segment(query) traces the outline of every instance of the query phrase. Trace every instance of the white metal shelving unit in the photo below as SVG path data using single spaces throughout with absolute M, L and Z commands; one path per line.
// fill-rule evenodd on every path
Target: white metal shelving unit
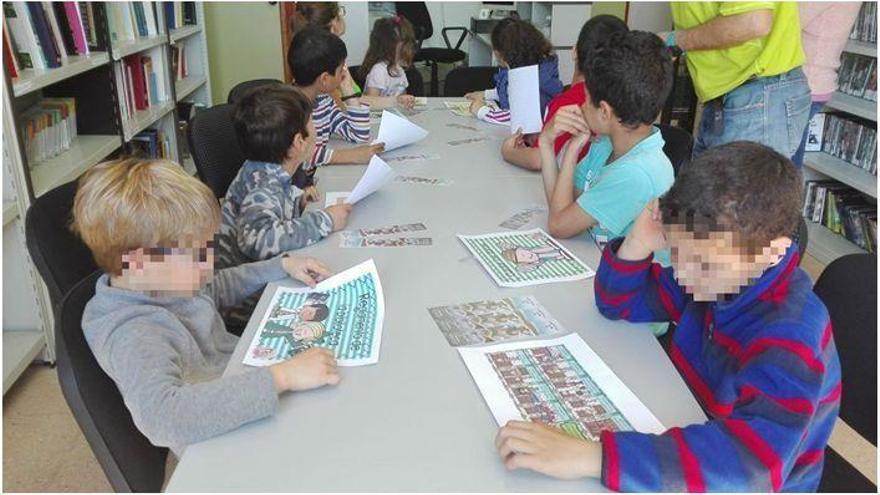
M 804 165 L 805 179 L 833 179 L 851 187 L 867 196 L 876 204 L 877 192 L 877 176 L 824 152 L 819 151 L 805 153 Z M 820 224 L 807 221 L 809 237 L 807 251 L 820 262 L 826 265 L 835 259 L 846 254 L 866 252 L 841 235 L 835 233 Z M 877 123 L 877 103 L 872 101 L 837 92 L 825 106 L 829 110 L 842 112 Z M 877 58 L 877 45 L 853 40 L 848 40 L 844 52 Z

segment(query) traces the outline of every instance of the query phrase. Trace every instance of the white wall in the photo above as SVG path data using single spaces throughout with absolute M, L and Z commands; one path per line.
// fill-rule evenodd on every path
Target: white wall
M 368 45 L 371 26 L 369 22 L 367 2 L 339 2 L 346 8 L 346 33 L 341 37 L 345 42 L 348 53 L 347 64 L 351 66 L 356 65 L 360 65 L 365 55 Z
M 456 27 L 460 26 L 470 29 L 470 22 L 472 17 L 477 17 L 482 6 L 481 2 L 430 2 L 426 2 L 433 23 L 434 33 L 432 37 L 425 41 L 423 46 L 432 47 L 445 47 L 441 32 L 443 27 Z M 461 32 L 449 32 L 450 43 L 454 46 Z M 467 53 L 468 49 L 467 37 L 460 48 Z
M 669 2 L 629 2 L 628 23 L 630 29 L 654 32 L 669 31 L 672 27 L 672 20 Z

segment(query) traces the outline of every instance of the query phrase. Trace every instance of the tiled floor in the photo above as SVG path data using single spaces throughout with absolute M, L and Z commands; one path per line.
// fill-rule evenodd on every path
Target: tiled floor
M 62 395 L 55 369 L 47 366 L 33 364 L 3 398 L 3 492 L 111 492 L 111 488 L 73 417 Z M 801 265 L 815 282 L 824 266 L 807 254 Z

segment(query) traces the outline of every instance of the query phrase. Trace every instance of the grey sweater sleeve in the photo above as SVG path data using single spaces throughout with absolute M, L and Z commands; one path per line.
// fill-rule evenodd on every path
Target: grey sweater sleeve
M 277 394 L 268 368 L 261 368 L 241 374 L 192 384 L 184 383 L 179 355 L 191 351 L 179 348 L 183 340 L 173 338 L 175 333 L 188 331 L 169 313 L 154 313 L 132 319 L 115 329 L 105 342 L 105 349 L 99 351 L 109 368 L 108 372 L 114 379 L 137 426 L 154 445 L 171 447 L 176 450 L 186 446 L 238 428 L 242 425 L 274 414 L 278 406 Z
M 288 275 L 284 270 L 282 264 L 282 256 L 278 256 L 271 259 L 241 265 L 216 271 L 213 281 L 207 286 L 205 290 L 219 308 L 234 307 L 256 292 L 263 289 L 267 283 L 287 277 Z

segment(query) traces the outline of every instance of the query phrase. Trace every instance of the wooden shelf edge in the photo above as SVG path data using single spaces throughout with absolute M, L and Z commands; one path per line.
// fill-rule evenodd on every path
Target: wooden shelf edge
M 877 177 L 863 169 L 831 155 L 825 152 L 820 151 L 818 152 L 809 152 L 805 154 L 804 165 L 812 170 L 849 186 L 873 198 L 877 199 Z
M 77 151 L 73 149 L 76 145 L 58 156 L 35 165 L 30 171 L 33 183 L 34 195 L 38 197 L 54 188 L 77 178 L 90 168 L 100 162 L 116 149 L 120 147 L 122 143 L 118 135 L 103 135 L 99 136 L 78 136 L 76 140 L 85 139 L 91 141 L 87 146 L 93 148 L 78 159 L 73 159 L 69 153 L 76 153 Z M 73 163 L 67 163 L 68 159 Z
M 29 365 L 39 354 L 45 344 L 45 338 L 39 330 L 27 331 L 9 331 L 3 330 L 3 391 L 4 395 Z
M 168 39 L 166 34 L 160 32 L 160 34 L 147 38 L 143 38 L 133 41 L 125 41 L 118 47 L 113 47 L 112 52 L 113 60 L 118 61 L 129 55 L 141 52 L 166 43 Z
M 23 70 L 20 77 L 13 79 L 13 97 L 19 97 L 53 84 L 60 82 L 88 71 L 106 64 L 111 60 L 108 52 L 95 52 L 86 56 L 76 56 L 74 61 L 57 68 L 35 71 L 31 69 Z
M 832 232 L 823 225 L 806 220 L 809 235 L 807 248 L 807 252 L 821 263 L 826 266 L 836 259 L 847 254 L 862 253 L 867 252 L 841 235 Z
M 174 106 L 174 102 L 169 100 L 161 103 L 159 106 L 153 106 L 146 110 L 142 110 L 138 112 L 131 118 L 123 121 L 124 139 L 128 143 L 134 136 L 156 122 L 170 112 Z
M 19 217 L 19 210 L 18 205 L 16 201 L 3 201 L 3 225 L 4 227 L 12 222 Z
M 175 89 L 176 97 L 178 102 L 187 97 L 207 82 L 207 78 L 204 74 L 199 76 L 191 76 L 175 82 Z
M 195 25 L 188 25 L 177 29 L 171 30 L 170 35 L 171 42 L 174 43 L 198 33 L 202 32 L 202 26 L 197 24 Z

